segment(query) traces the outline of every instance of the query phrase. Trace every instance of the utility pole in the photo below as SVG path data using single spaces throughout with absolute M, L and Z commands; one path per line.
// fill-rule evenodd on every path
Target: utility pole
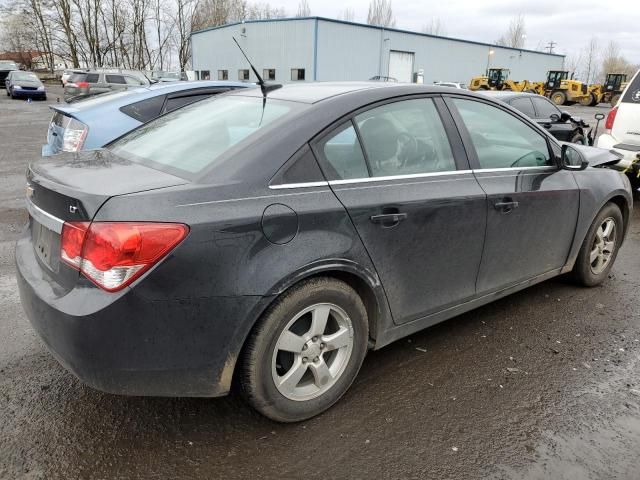
M 551 41 L 546 45 L 545 49 L 547 49 L 550 54 L 554 53 L 553 50 L 555 45 L 557 45 L 557 42 Z

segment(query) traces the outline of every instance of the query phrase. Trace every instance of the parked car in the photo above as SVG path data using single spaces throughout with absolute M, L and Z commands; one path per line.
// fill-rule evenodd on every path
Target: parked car
M 5 82 L 6 78 L 11 71 L 19 70 L 18 65 L 13 61 L 4 60 L 0 60 L 0 86 L 5 89 Z
M 618 164 L 620 168 L 627 170 L 635 191 L 640 187 L 639 169 L 640 155 L 640 71 L 638 71 L 629 83 L 616 106 L 609 112 L 605 122 L 605 132 L 598 137 L 597 146 L 601 148 L 611 149 L 620 154 L 622 158 Z
M 67 83 L 71 77 L 75 74 L 80 74 L 88 72 L 88 69 L 68 69 L 64 70 L 61 76 L 61 83 L 62 87 L 66 86 Z
M 440 86 L 453 88 L 460 89 L 467 89 L 467 87 L 465 84 L 457 82 L 444 82 L 438 81 L 433 83 L 435 84 L 433 85 Z
M 9 73 L 5 80 L 5 85 L 7 96 L 11 96 L 12 99 L 19 98 L 29 98 L 45 100 L 47 99 L 45 87 L 36 74 L 32 72 L 18 70 L 9 72 Z
M 102 149 L 32 162 L 27 171 L 29 226 L 17 242 L 15 254 L 21 302 L 31 323 L 58 360 L 83 381 L 100 390 L 128 395 L 217 396 L 226 394 L 235 378 L 249 402 L 266 417 L 285 422 L 305 420 L 332 406 L 350 387 L 369 348 L 378 349 L 407 335 L 560 274 L 571 272 L 576 282 L 590 287 L 605 281 L 629 227 L 632 203 L 628 178 L 614 170 L 599 167 L 619 159 L 609 151 L 558 142 L 536 123 L 504 104 L 473 93 L 421 85 L 364 83 L 297 84 L 240 90 L 198 102 L 158 118 Z
M 50 106 L 54 113 L 47 132 L 47 142 L 42 148 L 42 155 L 47 156 L 65 152 L 74 152 L 99 148 L 108 144 L 119 137 L 160 116 L 184 106 L 234 89 L 254 87 L 255 84 L 225 81 L 200 81 L 196 82 L 180 82 L 156 84 L 143 88 L 136 88 L 106 95 L 95 96 L 80 102 L 69 104 L 57 104 Z
M 89 72 L 74 73 L 67 82 L 64 89 L 64 100 L 71 103 L 80 99 L 95 95 L 128 89 L 135 87 L 148 86 L 152 83 L 141 72 L 129 71 L 87 71 Z
M 538 123 L 556 138 L 561 141 L 586 145 L 593 145 L 593 139 L 590 134 L 590 126 L 579 117 L 574 117 L 568 112 L 560 110 L 554 102 L 543 96 L 533 93 L 505 91 L 481 91 L 480 93 L 502 101 L 521 112 Z

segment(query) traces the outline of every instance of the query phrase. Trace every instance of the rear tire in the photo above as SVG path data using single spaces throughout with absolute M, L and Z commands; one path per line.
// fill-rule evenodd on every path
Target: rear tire
M 618 206 L 612 203 L 607 203 L 595 218 L 584 240 L 576 261 L 573 272 L 574 279 L 580 284 L 587 287 L 592 287 L 601 284 L 607 277 L 615 261 L 624 230 L 622 214 Z
M 616 94 L 611 98 L 611 102 L 610 103 L 611 107 L 615 107 L 620 99 L 621 95 L 622 94 Z
M 243 393 L 249 403 L 264 416 L 279 422 L 293 422 L 305 420 L 321 413 L 337 402 L 350 386 L 358 373 L 367 351 L 368 339 L 368 322 L 366 310 L 360 297 L 350 286 L 343 282 L 332 278 L 314 278 L 296 285 L 280 297 L 267 311 L 251 335 L 243 351 L 240 378 Z
M 562 91 L 554 91 L 551 96 L 551 100 L 557 105 L 564 105 L 567 101 L 567 95 Z
M 584 97 L 579 101 L 580 105 L 585 106 L 594 106 L 595 104 L 594 102 L 596 101 L 595 96 L 594 94 L 591 94 L 586 97 Z

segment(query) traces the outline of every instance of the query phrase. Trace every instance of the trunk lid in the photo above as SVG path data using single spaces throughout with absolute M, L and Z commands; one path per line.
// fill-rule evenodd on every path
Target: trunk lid
M 95 150 L 73 154 L 68 154 L 40 160 L 30 164 L 27 174 L 27 206 L 29 213 L 29 226 L 34 250 L 42 267 L 63 293 L 71 289 L 77 283 L 78 272 L 62 262 L 60 258 L 60 244 L 63 222 L 74 222 L 91 221 L 100 208 L 110 197 L 185 184 L 187 180 L 115 156 L 108 150 Z

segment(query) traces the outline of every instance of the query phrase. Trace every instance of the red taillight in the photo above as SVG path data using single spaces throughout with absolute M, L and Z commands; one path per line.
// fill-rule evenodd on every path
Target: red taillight
M 112 292 L 118 291 L 131 283 L 165 256 L 179 243 L 184 239 L 190 229 L 184 224 L 166 223 L 100 222 L 91 223 L 84 222 L 64 223 L 62 232 L 61 247 L 61 254 L 63 261 L 80 271 L 102 289 Z
M 78 82 L 74 85 L 78 88 L 87 88 L 89 87 L 89 83 L 87 82 Z
M 610 130 L 612 129 L 614 124 L 618 109 L 618 107 L 615 107 L 608 113 L 605 124 L 605 129 Z

